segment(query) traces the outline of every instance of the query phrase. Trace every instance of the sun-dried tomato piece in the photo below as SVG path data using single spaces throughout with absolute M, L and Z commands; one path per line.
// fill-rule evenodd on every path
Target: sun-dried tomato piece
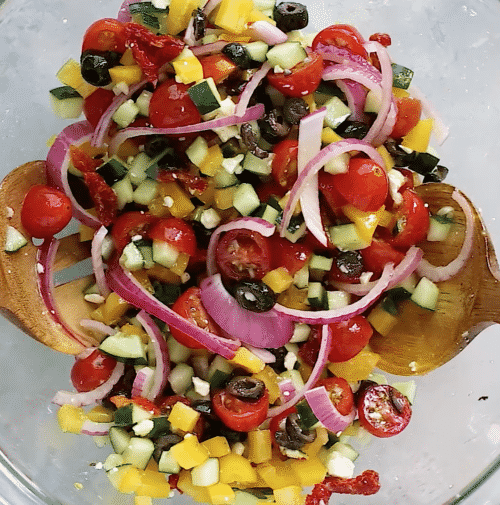
M 116 217 L 118 208 L 117 197 L 116 193 L 113 190 L 105 181 L 101 175 L 95 172 L 86 172 L 84 175 L 84 180 L 89 190 L 90 195 L 95 207 L 98 219 L 104 226 L 108 226 L 113 223 Z
M 70 157 L 71 162 L 74 168 L 75 168 L 83 173 L 89 172 L 93 172 L 103 163 L 103 159 L 95 159 L 83 149 L 79 147 L 74 145 L 70 145 L 69 149 Z
M 196 193 L 203 193 L 207 189 L 208 185 L 208 180 L 200 176 L 191 174 L 187 172 L 180 170 L 175 170 L 171 171 L 163 170 L 158 173 L 157 180 L 161 182 L 178 182 L 182 184 L 188 191 Z

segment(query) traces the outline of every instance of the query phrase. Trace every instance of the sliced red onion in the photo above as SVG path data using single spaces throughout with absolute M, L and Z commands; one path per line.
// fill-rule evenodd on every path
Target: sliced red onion
M 190 47 L 190 48 L 194 55 L 198 57 L 202 56 L 216 53 L 220 53 L 222 50 L 229 42 L 222 40 L 211 43 L 198 46 Z
M 248 29 L 254 39 L 260 40 L 272 46 L 286 42 L 288 39 L 288 35 L 274 25 L 268 22 L 263 20 L 259 20 L 251 24 Z
M 194 46 L 198 43 L 197 42 L 195 38 L 194 25 L 194 16 L 191 16 L 183 38 L 183 39 L 185 43 L 186 44 L 190 46 Z
M 474 243 L 474 216 L 472 208 L 466 198 L 456 189 L 452 194 L 452 198 L 460 205 L 465 215 L 465 234 L 462 246 L 460 251 L 456 258 L 445 266 L 435 266 L 429 263 L 426 259 L 422 259 L 418 267 L 417 271 L 420 276 L 425 277 L 434 282 L 446 281 L 459 273 L 466 263 L 472 251 Z
M 214 9 L 220 4 L 222 0 L 209 0 L 205 5 L 203 8 L 203 13 L 207 16 L 209 16 Z
M 80 324 L 83 328 L 88 329 L 95 332 L 101 333 L 104 335 L 112 335 L 116 333 L 117 329 L 107 325 L 101 322 L 90 319 L 80 319 Z
M 265 109 L 264 104 L 258 104 L 247 109 L 244 115 L 240 117 L 233 115 L 219 118 L 181 127 L 167 128 L 160 128 L 138 127 L 126 128 L 117 133 L 112 139 L 109 146 L 110 155 L 116 153 L 121 143 L 129 138 L 146 135 L 181 135 L 191 133 L 196 133 L 239 124 L 258 119 L 263 116 Z
M 249 344 L 247 344 L 243 345 L 265 363 L 267 364 L 276 362 L 276 357 L 274 354 L 267 350 L 262 348 L 255 347 Z
M 111 292 L 107 285 L 104 270 L 104 265 L 102 257 L 102 248 L 103 242 L 108 233 L 106 226 L 101 226 L 92 239 L 91 252 L 92 264 L 96 282 L 99 292 L 103 297 L 107 297 Z
M 324 119 L 327 113 L 326 107 L 323 107 L 301 119 L 299 125 L 297 170 L 299 175 L 304 170 L 306 166 L 321 150 L 321 141 Z M 300 201 L 302 212 L 307 228 L 323 246 L 327 246 L 328 240 L 324 230 L 320 212 L 320 208 L 318 182 L 318 177 L 315 173 L 303 187 L 300 194 Z
M 276 304 L 273 310 L 287 316 L 293 321 L 315 325 L 320 324 L 328 324 L 349 319 L 363 312 L 369 307 L 375 303 L 380 296 L 388 287 L 393 276 L 393 268 L 392 263 L 386 265 L 380 278 L 370 292 L 360 299 L 353 303 L 345 307 L 339 309 L 316 311 L 306 311 L 293 309 Z
M 385 164 L 381 156 L 375 148 L 364 141 L 355 139 L 348 139 L 330 144 L 322 149 L 314 158 L 309 161 L 303 170 L 298 176 L 290 192 L 290 195 L 284 210 L 281 226 L 281 236 L 284 236 L 295 208 L 304 188 L 307 184 L 328 161 L 343 153 L 353 151 L 361 151 L 365 153 L 384 169 Z
M 84 422 L 81 429 L 81 434 L 93 436 L 104 436 L 109 434 L 109 428 L 113 426 L 115 422 L 94 422 L 87 419 Z
M 149 336 L 153 347 L 156 360 L 156 366 L 154 371 L 153 380 L 151 387 L 146 397 L 147 398 L 153 401 L 161 394 L 166 386 L 170 372 L 170 363 L 168 347 L 164 337 L 156 324 L 146 312 L 142 311 L 137 315 L 137 318 Z
M 293 322 L 277 313 L 272 309 L 268 312 L 258 313 L 247 310 L 240 306 L 236 299 L 228 293 L 222 282 L 220 274 L 216 274 L 203 280 L 200 285 L 202 302 L 208 313 L 223 330 L 228 334 L 244 343 L 260 348 L 279 348 L 289 342 L 293 335 L 294 329 Z
M 62 406 L 62 405 L 69 404 L 77 407 L 90 405 L 106 397 L 111 391 L 114 385 L 116 384 L 123 374 L 124 370 L 124 364 L 118 361 L 111 375 L 107 381 L 91 391 L 78 393 L 65 391 L 59 391 L 52 399 L 52 403 Z
M 366 99 L 367 91 L 360 83 L 349 79 L 345 79 L 343 80 L 336 80 L 337 85 L 345 95 L 348 103 L 348 106 L 351 112 L 350 120 L 368 123 L 368 117 L 364 112 L 364 108 Z
M 271 69 L 271 66 L 266 60 L 261 67 L 251 78 L 246 85 L 240 97 L 235 109 L 235 115 L 239 117 L 243 116 L 247 110 L 248 105 L 253 94 L 256 89 L 260 83 Z
M 285 380 L 281 380 L 278 384 L 280 390 L 280 394 L 282 401 L 286 403 L 288 401 L 292 398 L 296 391 L 295 385 L 293 383 L 290 379 L 283 379 Z
M 149 367 L 144 367 L 137 371 L 137 372 L 132 385 L 131 394 L 132 397 L 136 396 L 140 396 L 149 399 L 150 392 L 154 382 L 154 370 Z
M 331 432 L 335 434 L 343 431 L 354 421 L 355 415 L 355 408 L 353 407 L 348 415 L 343 415 L 337 410 L 324 386 L 320 386 L 310 390 L 305 393 L 305 397 L 311 409 L 318 420 Z
M 49 150 L 46 161 L 46 165 L 47 177 L 50 183 L 65 193 L 72 202 L 73 217 L 85 225 L 95 229 L 99 228 L 101 224 L 98 219 L 80 206 L 73 195 L 68 182 L 68 167 L 70 160 L 69 146 L 74 145 L 79 145 L 90 140 L 93 132 L 93 128 L 86 120 L 68 125 L 57 137 Z
M 167 306 L 162 303 L 140 285 L 131 274 L 123 269 L 116 260 L 108 266 L 107 275 L 108 286 L 122 298 L 131 304 L 140 309 L 189 335 L 210 351 L 219 354 L 227 359 L 232 359 L 240 345 L 238 341 L 224 338 L 209 332 L 201 328 L 180 316 Z
M 321 343 L 317 359 L 309 377 L 303 388 L 295 392 L 295 394 L 285 403 L 279 406 L 270 408 L 267 417 L 270 418 L 275 417 L 294 405 L 303 398 L 305 394 L 319 379 L 327 362 L 332 340 L 332 334 L 327 325 L 322 326 Z
M 128 94 L 121 93 L 115 97 L 100 119 L 92 136 L 91 145 L 95 147 L 101 147 L 103 144 L 112 123 L 112 117 L 118 108 L 130 98 L 148 82 L 144 80 L 129 87 Z
M 261 218 L 247 217 L 236 219 L 226 224 L 219 226 L 211 235 L 207 251 L 207 274 L 210 276 L 217 272 L 217 268 L 215 254 L 218 241 L 221 234 L 236 229 L 244 229 L 257 232 L 265 237 L 269 237 L 273 235 L 275 230 L 275 226 Z

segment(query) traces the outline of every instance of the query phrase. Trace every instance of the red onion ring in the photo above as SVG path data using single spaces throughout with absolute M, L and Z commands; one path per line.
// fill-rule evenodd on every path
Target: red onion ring
M 147 367 L 145 367 L 138 370 L 132 385 L 131 394 L 132 397 L 139 396 L 150 399 L 149 397 L 149 393 L 153 384 L 154 378 L 154 369 Z
M 266 350 L 261 348 L 255 347 L 249 344 L 247 344 L 243 345 L 265 363 L 267 364 L 276 362 L 276 356 L 269 351 Z
M 113 426 L 115 422 L 102 423 L 104 422 L 94 422 L 86 419 L 83 424 L 81 430 L 81 434 L 92 436 L 106 436 L 109 432 L 109 428 Z
M 216 53 L 220 53 L 222 50 L 229 42 L 222 40 L 211 43 L 199 46 L 190 47 L 190 48 L 194 55 L 198 57 L 201 56 Z
M 367 92 L 365 88 L 358 82 L 348 79 L 341 80 L 336 80 L 337 85 L 345 95 L 348 103 L 348 106 L 352 112 L 349 118 L 354 121 L 368 122 L 368 117 L 364 112 L 364 108 Z
M 183 38 L 183 40 L 187 45 L 192 46 L 196 46 L 197 42 L 195 38 L 194 27 L 194 16 L 191 16 Z
M 280 396 L 283 402 L 285 403 L 295 394 L 296 390 L 295 386 L 291 380 L 289 379 L 283 379 L 285 380 L 281 380 L 278 384 L 280 391 Z
M 263 20 L 253 22 L 248 29 L 251 34 L 253 38 L 263 41 L 269 45 L 272 46 L 286 42 L 288 39 L 288 35 L 274 25 L 268 22 Z
M 474 243 L 474 216 L 472 208 L 466 198 L 456 189 L 452 194 L 452 198 L 459 204 L 465 215 L 465 235 L 461 249 L 457 257 L 445 266 L 435 266 L 429 263 L 426 259 L 422 259 L 418 267 L 417 271 L 420 276 L 425 277 L 434 282 L 446 281 L 459 273 L 466 263 L 472 251 Z
M 107 227 L 101 226 L 92 239 L 91 252 L 92 264 L 97 286 L 100 294 L 104 297 L 106 297 L 112 292 L 107 285 L 104 270 L 104 265 L 102 257 L 102 248 L 103 242 L 108 232 Z
M 235 116 L 240 117 L 244 115 L 246 111 L 251 98 L 254 92 L 260 83 L 271 69 L 271 66 L 266 60 L 261 67 L 251 78 L 246 85 L 240 97 L 235 109 Z
M 293 335 L 294 325 L 292 321 L 271 309 L 269 312 L 257 313 L 242 308 L 234 297 L 229 294 L 223 285 L 220 274 L 216 274 L 203 280 L 200 285 L 201 291 L 200 295 L 203 305 L 209 314 L 226 333 L 246 344 L 260 348 L 279 348 L 289 342 Z
M 115 367 L 108 380 L 93 390 L 86 392 L 77 393 L 60 390 L 52 399 L 52 403 L 56 404 L 60 406 L 67 404 L 72 405 L 77 407 L 90 405 L 106 397 L 111 391 L 114 385 L 116 384 L 123 374 L 124 370 L 124 364 L 120 362 L 117 362 Z

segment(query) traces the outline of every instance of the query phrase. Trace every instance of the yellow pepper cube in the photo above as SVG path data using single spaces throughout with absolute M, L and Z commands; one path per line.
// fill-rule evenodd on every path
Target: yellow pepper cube
M 321 461 L 316 457 L 312 457 L 306 460 L 295 460 L 291 462 L 291 466 L 296 476 L 297 480 L 302 487 L 312 486 L 323 481 L 326 476 L 327 470 Z
M 326 428 L 322 427 L 318 427 L 316 430 L 316 437 L 313 442 L 305 445 L 301 450 L 311 458 L 317 455 L 322 447 L 329 441 L 328 432 Z
M 87 415 L 88 419 L 93 422 L 104 423 L 112 422 L 114 419 L 114 413 L 110 410 L 101 405 L 97 405 L 90 410 Z
M 261 371 L 252 375 L 253 378 L 263 381 L 268 391 L 269 397 L 269 404 L 274 404 L 281 394 L 279 386 L 278 375 L 270 366 L 266 365 L 264 369 Z
M 265 363 L 248 349 L 244 347 L 240 347 L 233 358 L 228 362 L 234 365 L 243 367 L 244 368 L 251 373 L 257 373 L 262 371 L 265 367 Z
M 115 85 L 121 82 L 131 85 L 138 83 L 142 80 L 142 71 L 139 65 L 132 64 L 134 65 L 123 65 L 110 68 L 109 71 L 113 84 Z
M 398 322 L 399 318 L 395 315 L 388 313 L 384 308 L 380 306 L 375 306 L 371 311 L 367 318 L 368 321 L 372 326 L 380 335 L 384 336 L 388 335 Z
M 321 139 L 323 144 L 329 144 L 343 140 L 343 138 L 335 132 L 332 128 L 328 127 L 324 127 L 322 131 L 322 135 Z
M 305 96 L 301 98 L 305 101 L 309 108 L 309 112 L 314 112 L 317 110 L 317 106 L 314 95 L 312 92 L 311 94 L 305 95 Z
M 193 55 L 186 58 L 182 58 L 172 61 L 172 65 L 175 71 L 177 80 L 185 84 L 190 84 L 203 79 L 203 68 L 201 64 L 197 57 Z
M 209 458 L 208 452 L 198 441 L 196 436 L 187 434 L 184 439 L 184 440 L 173 446 L 170 450 L 174 458 L 183 469 L 190 469 L 205 462 Z
M 209 147 L 207 154 L 204 159 L 199 168 L 201 173 L 205 175 L 213 177 L 222 169 L 223 155 L 220 148 L 216 143 L 216 145 Z
M 129 310 L 130 306 L 128 302 L 119 297 L 116 293 L 112 292 L 107 298 L 103 306 L 103 322 L 109 325 L 116 324 L 125 314 Z
M 195 208 L 194 204 L 191 201 L 191 197 L 175 182 L 170 182 L 168 183 L 160 183 L 158 188 L 159 194 L 163 204 L 166 206 L 168 211 L 175 217 L 183 218 L 188 216 Z
M 276 505 L 303 505 L 305 501 L 305 495 L 302 494 L 302 489 L 298 486 L 293 485 L 287 487 L 275 490 L 273 492 Z
M 329 363 L 328 368 L 334 375 L 345 378 L 349 383 L 367 379 L 377 364 L 381 356 L 365 348 L 359 353 L 348 361 L 336 363 Z
M 179 276 L 181 276 L 185 271 L 188 265 L 190 257 L 187 253 L 181 252 L 178 257 L 175 264 L 169 269 L 175 274 Z
M 253 430 L 248 433 L 248 459 L 251 463 L 258 464 L 271 460 L 272 456 L 272 451 L 271 430 Z
M 193 11 L 197 9 L 200 5 L 200 0 L 171 0 L 169 6 L 169 10 L 166 22 L 166 28 L 171 35 L 176 35 L 187 28 L 190 19 Z
M 136 495 L 134 498 L 134 505 L 153 505 L 152 498 L 149 496 L 140 496 Z
M 368 212 L 362 211 L 351 205 L 347 205 L 342 208 L 343 213 L 354 223 L 361 238 L 366 242 L 371 242 L 375 231 L 384 214 L 385 207 L 383 206 L 375 212 Z
M 393 87 L 392 89 L 392 93 L 395 98 L 405 98 L 410 96 L 409 92 L 406 90 L 399 88 Z
M 227 210 L 233 207 L 233 201 L 236 190 L 239 186 L 232 186 L 224 188 L 216 189 L 215 188 L 213 197 L 216 208 L 220 210 Z
M 231 504 L 235 499 L 235 494 L 232 488 L 227 484 L 220 483 L 207 487 L 209 497 L 211 505 L 220 505 Z
M 56 75 L 60 82 L 65 85 L 73 87 L 75 89 L 85 83 L 85 82 L 81 74 L 81 69 L 80 65 L 77 61 L 73 59 L 68 59 L 59 70 Z
M 82 426 L 87 417 L 84 411 L 81 407 L 77 407 L 72 405 L 68 404 L 61 406 L 57 413 L 57 417 L 60 429 L 64 432 L 79 434 L 81 431 Z
M 278 303 L 285 306 L 293 309 L 302 310 L 310 310 L 310 307 L 307 302 L 308 289 L 301 289 L 296 286 L 292 284 L 287 290 L 280 294 L 278 298 Z
M 388 151 L 385 147 L 385 146 L 381 145 L 376 148 L 379 153 L 381 156 L 384 162 L 384 167 L 386 172 L 388 172 L 394 168 L 395 164 L 394 160 Z
M 404 147 L 420 152 L 425 152 L 428 148 L 430 137 L 433 127 L 433 122 L 432 118 L 428 118 L 419 121 L 415 127 L 403 138 L 401 145 Z
M 177 402 L 173 406 L 168 418 L 168 420 L 171 424 L 173 428 L 187 432 L 193 431 L 196 424 L 200 417 L 200 413 L 196 411 L 190 407 L 181 402 Z
M 135 492 L 137 495 L 146 496 L 153 498 L 168 498 L 171 490 L 166 474 L 151 470 L 146 469 L 140 473 L 140 483 Z
M 276 293 L 281 293 L 290 287 L 293 283 L 293 278 L 285 267 L 279 267 L 275 269 L 270 271 L 263 277 L 262 281 L 266 284 Z
M 84 242 L 91 241 L 93 238 L 96 230 L 93 228 L 89 227 L 85 225 L 80 225 L 79 228 L 79 238 L 80 242 Z
M 233 483 L 248 484 L 254 484 L 257 480 L 257 472 L 252 466 L 249 460 L 243 456 L 233 453 L 231 453 L 219 459 L 220 469 L 220 483 L 229 484 Z
M 275 26 L 276 25 L 276 21 L 267 16 L 262 12 L 256 9 L 253 9 L 250 13 L 249 17 L 248 18 L 248 22 L 251 23 L 258 21 L 264 21 L 269 23 Z
M 165 283 L 174 284 L 180 284 L 182 279 L 170 269 L 156 263 L 152 268 L 147 270 L 147 276 Z
M 253 0 L 222 0 L 219 9 L 215 18 L 215 24 L 221 28 L 231 33 L 241 34 L 244 31 L 254 9 Z
M 269 486 L 272 490 L 295 485 L 297 482 L 295 475 L 288 461 L 272 460 L 272 461 L 259 464 L 256 468 L 258 474 L 265 483 L 268 488 Z
M 200 444 L 208 451 L 210 457 L 214 457 L 221 458 L 231 453 L 231 449 L 227 440 L 225 436 L 219 436 L 208 439 Z
M 141 483 L 141 471 L 131 465 L 126 465 L 114 468 L 106 473 L 114 488 L 125 494 L 129 494 L 134 493 Z

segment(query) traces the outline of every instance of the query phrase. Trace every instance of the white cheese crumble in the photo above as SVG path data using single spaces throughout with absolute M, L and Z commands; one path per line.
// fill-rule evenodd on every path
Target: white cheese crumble
M 403 201 L 402 196 L 399 192 L 399 189 L 402 187 L 406 180 L 405 176 L 397 170 L 393 169 L 388 172 L 389 189 L 390 193 L 393 200 L 396 205 L 400 205 Z
M 237 442 L 231 446 L 231 452 L 238 455 L 243 455 L 243 454 L 245 450 L 245 446 L 241 442 Z
M 341 478 L 351 478 L 353 477 L 355 465 L 350 459 L 342 455 L 340 452 L 332 451 L 329 458 L 327 462 L 327 471 L 331 476 L 335 476 Z
M 14 215 L 14 210 L 10 207 L 8 207 L 6 208 L 7 212 L 7 218 L 11 219 Z
M 220 224 L 221 218 L 215 209 L 210 208 L 203 211 L 201 215 L 200 220 L 201 224 L 207 229 L 211 229 L 215 228 Z
M 153 428 L 154 428 L 154 422 L 150 419 L 146 419 L 141 421 L 134 425 L 132 429 L 133 429 L 134 433 L 139 436 L 145 436 L 150 433 Z
M 44 267 L 41 263 L 37 263 L 36 265 L 36 269 L 39 274 L 45 273 L 44 272 Z
M 363 272 L 360 277 L 360 284 L 367 284 L 370 280 L 373 275 L 373 272 Z
M 292 352 L 288 352 L 285 356 L 284 363 L 285 368 L 288 370 L 292 370 L 293 369 L 296 362 L 297 362 L 297 358 L 296 354 Z
M 96 304 L 100 304 L 105 302 L 105 298 L 102 295 L 95 293 L 91 294 L 88 294 L 84 295 L 84 299 L 88 302 Z
M 224 159 L 221 164 L 222 166 L 228 173 L 233 174 L 239 168 L 241 168 L 241 163 L 244 159 L 244 155 L 242 154 L 238 154 L 237 156 L 230 158 L 224 158 Z
M 121 94 L 129 95 L 129 88 L 128 84 L 123 81 L 122 81 L 118 83 L 113 87 L 113 93 L 117 96 Z
M 174 202 L 173 198 L 171 196 L 167 196 L 164 198 L 163 205 L 166 207 L 170 208 L 173 206 Z
M 203 396 L 208 396 L 210 392 L 210 384 L 206 381 L 205 381 L 198 377 L 193 377 L 192 381 L 194 386 L 195 391 L 200 395 Z

